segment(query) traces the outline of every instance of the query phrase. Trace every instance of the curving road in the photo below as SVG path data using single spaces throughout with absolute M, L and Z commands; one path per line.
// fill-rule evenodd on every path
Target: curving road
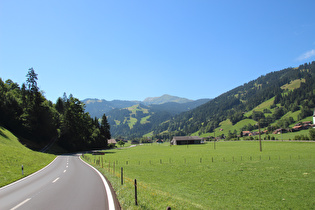
M 116 209 L 111 191 L 104 178 L 98 171 L 84 162 L 76 155 L 70 155 L 68 156 L 58 156 L 53 162 L 43 169 L 25 178 L 7 186 L 0 188 L 0 210 L 31 209 L 103 209 Z

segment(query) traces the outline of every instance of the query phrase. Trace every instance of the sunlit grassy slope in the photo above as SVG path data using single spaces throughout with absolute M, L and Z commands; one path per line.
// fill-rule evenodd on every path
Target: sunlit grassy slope
M 42 168 L 51 162 L 55 157 L 54 155 L 37 152 L 31 150 L 22 145 L 18 140 L 16 136 L 14 136 L 11 132 L 7 130 L 0 126 L 0 187 L 15 181 L 33 173 L 38 170 Z M 22 175 L 22 171 L 21 167 L 23 164 L 24 170 L 24 175 Z

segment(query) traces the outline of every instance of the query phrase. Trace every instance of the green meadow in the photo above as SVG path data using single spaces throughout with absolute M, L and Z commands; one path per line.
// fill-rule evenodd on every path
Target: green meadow
M 55 157 L 55 155 L 47 154 L 33 151 L 29 149 L 24 146 L 19 142 L 17 137 L 15 136 L 9 131 L 1 127 L 0 128 L 0 187 L 1 187 L 15 181 L 31 174 L 39 170 L 44 167 L 52 161 Z M 22 176 L 22 164 L 24 169 L 24 173 Z
M 173 209 L 312 209 L 315 205 L 315 142 L 298 142 L 262 141 L 263 151 L 259 152 L 259 141 L 249 141 L 225 142 L 214 142 L 201 145 L 175 146 L 170 146 L 166 143 L 162 144 L 152 144 L 113 150 L 107 150 L 104 156 L 85 155 L 85 160 L 98 168 L 110 181 L 114 188 L 123 209 L 165 209 L 169 206 Z M 137 179 L 138 195 L 138 206 L 135 205 L 134 192 L 134 179 Z M 121 168 L 123 168 L 123 185 L 121 185 Z

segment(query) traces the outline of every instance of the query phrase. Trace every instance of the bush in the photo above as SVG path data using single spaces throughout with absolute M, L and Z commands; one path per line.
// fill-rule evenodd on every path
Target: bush
M 309 140 L 309 137 L 306 135 L 296 135 L 294 138 L 294 140 Z
M 110 149 L 111 147 L 111 149 L 116 147 L 114 143 L 110 143 L 108 146 Z
M 309 131 L 309 136 L 310 140 L 315 140 L 315 128 L 310 128 Z

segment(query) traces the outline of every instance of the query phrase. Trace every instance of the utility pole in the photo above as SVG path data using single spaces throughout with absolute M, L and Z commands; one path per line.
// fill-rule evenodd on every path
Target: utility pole
M 214 131 L 214 149 L 216 149 L 215 142 L 216 142 L 215 129 Z

